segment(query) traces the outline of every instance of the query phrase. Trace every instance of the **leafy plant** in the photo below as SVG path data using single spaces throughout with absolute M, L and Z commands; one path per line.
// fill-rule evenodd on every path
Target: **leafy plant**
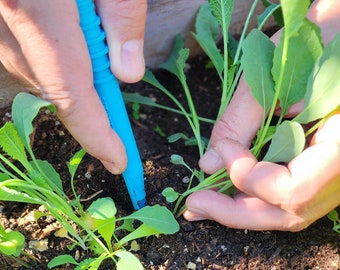
M 259 1 L 255 0 L 249 12 L 243 31 L 237 44 L 231 40 L 228 32 L 234 1 L 230 0 L 221 1 L 215 0 L 209 0 L 207 4 L 202 6 L 196 18 L 196 31 L 193 35 L 210 60 L 221 80 L 222 90 L 221 101 L 218 112 L 218 118 L 228 105 L 239 81 L 241 73 L 251 89 L 252 94 L 263 108 L 262 124 L 252 145 L 251 152 L 259 159 L 275 162 L 289 162 L 305 148 L 305 138 L 318 128 L 327 116 L 339 108 L 340 100 L 340 94 L 338 90 L 340 85 L 340 71 L 338 67 L 340 63 L 340 33 L 325 48 L 322 42 L 319 28 L 306 17 L 310 3 L 310 0 L 282 0 L 280 5 L 267 1 L 263 1 L 266 6 L 264 13 L 257 17 L 259 26 L 246 35 L 249 22 Z M 154 76 L 150 70 L 146 72 L 144 80 L 159 89 L 171 99 L 188 121 L 198 145 L 199 155 L 203 154 L 207 145 L 200 136 L 200 118 L 192 101 L 191 95 L 185 78 L 185 63 L 189 54 L 188 48 L 183 48 L 184 41 L 177 36 L 173 52 L 168 61 L 160 66 L 176 76 L 180 81 L 187 99 L 188 112 L 184 107 Z M 192 174 L 191 180 L 195 177 L 199 179 L 199 184 L 193 188 L 190 184 L 187 191 L 182 194 L 178 194 L 171 188 L 165 189 L 163 193 L 169 202 L 177 199 L 175 212 L 184 197 L 195 191 L 203 189 L 218 188 L 220 192 L 232 193 L 234 189 L 227 172 L 223 169 L 204 179 L 201 174 L 189 168 L 184 161 L 177 158 L 178 163 L 188 168 Z M 266 21 L 273 14 L 285 24 L 278 47 L 261 31 Z M 301 100 L 304 100 L 304 107 L 300 114 L 290 120 L 283 119 L 289 107 Z M 318 121 L 309 131 L 304 132 L 302 124 Z M 216 40 L 222 34 L 223 52 L 217 47 Z M 281 108 L 281 113 L 274 122 L 274 114 L 278 103 Z M 176 138 L 189 138 L 180 133 L 170 137 L 172 142 Z M 263 148 L 269 144 L 267 153 Z
M 6 255 L 10 255 L 19 256 L 25 244 L 25 237 L 19 232 L 8 229 L 5 230 L 1 224 L 0 225 L 0 252 Z
M 112 198 L 101 198 L 96 200 L 85 210 L 80 201 L 80 195 L 76 194 L 74 186 L 74 179 L 76 171 L 85 153 L 82 149 L 76 153 L 69 163 L 68 168 L 71 176 L 70 180 L 73 193 L 71 199 L 64 191 L 60 177 L 51 164 L 45 161 L 36 158 L 30 145 L 30 137 L 33 131 L 32 122 L 41 108 L 45 107 L 54 113 L 55 107 L 51 104 L 34 96 L 24 93 L 20 93 L 15 97 L 12 108 L 13 122 L 7 122 L 0 130 L 0 145 L 4 153 L 0 153 L 0 200 L 11 201 L 43 205 L 49 212 L 62 226 L 66 231 L 65 236 L 74 243 L 68 248 L 73 249 L 76 245 L 84 249 L 91 249 L 95 257 L 78 262 L 69 255 L 63 255 L 55 258 L 47 265 L 51 268 L 61 264 L 70 263 L 77 265 L 76 269 L 97 269 L 104 260 L 111 259 L 116 263 L 117 269 L 143 269 L 137 257 L 123 247 L 132 240 L 147 236 L 158 234 L 169 234 L 177 232 L 179 227 L 171 212 L 167 208 L 157 205 L 146 207 L 125 217 L 116 217 L 117 210 Z M 23 245 L 23 238 L 18 232 L 8 231 L 0 227 L 0 251 L 5 254 L 18 255 Z M 116 232 L 124 232 L 124 237 L 119 239 Z M 133 220 L 137 220 L 142 224 L 135 228 Z

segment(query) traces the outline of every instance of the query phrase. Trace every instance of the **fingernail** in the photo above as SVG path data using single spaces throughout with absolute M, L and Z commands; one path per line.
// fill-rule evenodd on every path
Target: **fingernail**
M 120 167 L 122 166 L 117 166 L 117 164 L 115 163 L 104 161 L 102 159 L 101 163 L 102 162 L 106 169 L 110 171 L 111 173 L 116 175 L 121 174 L 124 170 L 125 168 Z
M 206 213 L 204 212 L 200 209 L 187 209 L 185 213 L 184 212 L 184 217 L 189 221 L 198 221 L 208 219 Z
M 121 53 L 121 57 L 122 67 L 126 72 L 139 74 L 140 71 L 144 69 L 145 63 L 144 64 L 143 49 L 143 41 L 141 40 L 130 40 L 125 42 L 122 46 Z
M 206 167 L 214 167 L 221 162 L 221 158 L 217 152 L 212 148 L 209 148 L 202 157 L 200 161 L 200 163 L 204 163 Z

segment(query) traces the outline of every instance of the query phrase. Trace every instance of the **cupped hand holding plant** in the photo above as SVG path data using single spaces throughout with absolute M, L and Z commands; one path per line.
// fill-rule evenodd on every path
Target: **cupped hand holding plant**
M 187 211 L 183 214 L 188 220 L 211 219 L 230 227 L 263 230 L 267 229 L 297 231 L 306 227 L 329 212 L 340 204 L 340 170 L 339 166 L 340 158 L 340 117 L 339 113 L 335 113 L 328 117 L 315 134 L 310 144 L 306 149 L 287 164 L 278 164 L 265 161 L 258 161 L 248 148 L 261 124 L 263 113 L 263 108 L 252 95 L 245 82 L 242 79 L 230 104 L 216 125 L 212 133 L 211 148 L 200 162 L 201 168 L 208 173 L 212 173 L 225 166 L 229 173 L 231 179 L 240 192 L 232 198 L 225 195 L 211 190 L 199 191 L 189 196 L 186 202 Z M 325 44 L 331 41 L 340 30 L 339 23 L 340 16 L 337 1 L 331 0 L 315 1 L 309 12 L 309 18 L 320 27 L 323 40 Z M 331 73 L 326 81 L 332 81 Z M 302 106 L 296 106 L 294 110 Z
M 259 230 L 282 230 L 297 231 L 303 229 L 326 214 L 340 204 L 340 169 L 339 165 L 340 159 L 340 114 L 335 114 L 328 119 L 315 135 L 309 147 L 287 165 L 281 165 L 264 161 L 258 161 L 245 146 L 238 141 L 229 138 L 221 139 L 213 145 L 218 164 L 223 164 L 227 169 L 234 184 L 241 192 L 233 198 L 210 190 L 199 191 L 189 196 L 186 202 L 187 211 L 183 214 L 188 220 L 211 219 L 229 227 Z M 242 123 L 252 129 L 252 123 L 243 118 Z M 238 139 L 248 141 L 249 137 L 245 134 Z M 208 164 L 200 162 L 206 170 L 211 170 Z
M 8 70 L 31 87 L 39 89 L 43 98 L 55 104 L 58 111 L 58 116 L 76 139 L 89 153 L 101 160 L 106 167 L 113 173 L 121 173 L 126 165 L 125 150 L 117 135 L 111 129 L 105 111 L 93 87 L 91 64 L 84 38 L 79 23 L 78 11 L 75 1 L 64 1 L 48 2 L 40 0 L 36 1 L 0 1 L 0 61 Z M 107 33 L 107 39 L 110 51 L 112 69 L 118 78 L 127 82 L 133 82 L 138 80 L 144 75 L 143 44 L 143 36 L 146 12 L 146 1 L 142 0 L 136 2 L 107 1 L 96 1 L 97 9 Z

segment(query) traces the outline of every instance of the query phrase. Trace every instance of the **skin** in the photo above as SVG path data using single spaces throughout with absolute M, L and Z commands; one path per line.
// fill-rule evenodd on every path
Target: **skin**
M 191 195 L 186 202 L 187 210 L 183 216 L 189 220 L 211 219 L 230 227 L 263 230 L 267 229 L 297 231 L 303 229 L 335 207 L 340 204 L 340 153 L 339 114 L 332 115 L 315 135 L 310 146 L 300 155 L 285 166 L 264 162 L 258 162 L 248 150 L 251 141 L 260 125 L 263 110 L 252 96 L 245 82 L 241 81 L 229 107 L 214 127 L 211 139 L 211 148 L 200 161 L 200 166 L 208 173 L 212 173 L 225 165 L 235 185 L 239 188 L 240 192 L 236 197 L 231 198 L 213 191 L 202 191 Z M 79 19 L 75 2 L 70 0 L 48 1 L 42 0 L 28 1 L 22 0 L 12 1 L 0 1 L 0 60 L 7 69 L 33 90 L 38 90 L 42 97 L 54 103 L 58 110 L 58 116 L 76 139 L 90 154 L 101 160 L 108 170 L 114 173 L 121 173 L 126 165 L 126 157 L 124 147 L 118 137 L 111 129 L 104 110 L 94 89 L 90 61 L 83 35 L 79 26 Z M 147 0 L 96 0 L 95 4 L 107 34 L 107 40 L 109 45 L 112 70 L 119 79 L 126 82 L 136 82 L 144 75 L 143 42 Z M 321 26 L 324 41 L 329 42 L 335 34 L 340 31 L 338 0 L 316 0 L 309 14 L 310 18 Z M 301 102 L 289 110 L 291 115 L 296 114 L 301 107 Z
M 236 196 L 232 198 L 211 190 L 200 191 L 188 196 L 186 203 L 187 209 L 183 216 L 188 220 L 192 221 L 206 219 L 214 220 L 228 227 L 257 230 L 274 230 L 297 231 L 302 230 L 340 204 L 340 129 L 340 112 L 331 116 L 319 129 L 312 140 L 308 148 L 286 165 L 258 161 L 248 149 L 252 140 L 260 126 L 263 111 L 261 107 L 251 95 L 250 90 L 242 79 L 231 102 L 231 103 L 213 129 L 211 139 L 211 147 L 201 159 L 199 164 L 204 171 L 210 174 L 225 166 L 234 184 L 240 191 Z M 340 3 L 336 0 L 320 0 L 315 1 L 309 12 L 309 18 L 320 26 L 324 43 L 328 43 L 340 30 Z M 289 116 L 295 115 L 301 108 L 302 102 L 291 107 Z M 278 39 L 278 34 L 273 37 L 275 43 Z
M 9 1 L 0 1 L 0 60 L 8 71 L 14 75 L 32 90 L 39 93 L 45 99 L 55 104 L 58 112 L 58 116 L 77 141 L 92 155 L 100 160 L 111 173 L 119 174 L 125 169 L 127 161 L 124 147 L 120 139 L 111 129 L 104 109 L 93 87 L 91 64 L 83 34 L 79 26 L 79 17 L 75 1 L 68 0 L 48 1 L 43 0 L 27 1 L 23 0 Z M 141 79 L 144 73 L 143 43 L 147 4 L 146 0 L 125 1 L 119 0 L 95 0 L 98 14 L 102 17 L 102 24 L 107 33 L 107 38 L 112 70 L 119 79 L 126 82 L 135 82 Z

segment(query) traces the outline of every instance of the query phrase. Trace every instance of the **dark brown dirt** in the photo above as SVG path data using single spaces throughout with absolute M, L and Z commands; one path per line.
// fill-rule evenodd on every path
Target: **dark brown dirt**
M 259 232 L 230 229 L 211 221 L 203 221 L 190 223 L 179 217 L 180 231 L 174 235 L 154 237 L 138 240 L 141 249 L 135 253 L 140 259 L 146 269 L 226 269 L 340 269 L 340 236 L 332 231 L 332 223 L 325 217 L 303 231 L 296 233 L 263 231 Z M 164 188 L 170 186 L 181 192 L 186 188 L 181 179 L 189 174 L 186 170 L 169 162 L 170 154 L 180 154 L 193 167 L 197 167 L 198 156 L 196 148 L 184 146 L 183 142 L 170 143 L 154 129 L 158 126 L 168 136 L 177 132 L 191 133 L 183 117 L 154 108 L 141 106 L 141 120 L 132 120 L 133 126 L 145 169 L 145 181 L 148 203 L 151 205 L 159 203 L 172 209 L 173 205 L 166 203 L 161 193 Z M 35 269 L 47 269 L 47 261 L 58 255 L 68 253 L 84 258 L 90 255 L 88 251 L 79 250 L 70 252 L 67 248 L 68 240 L 57 238 L 53 235 L 54 230 L 47 230 L 49 224 L 53 224 L 53 220 L 45 219 L 36 223 L 29 219 L 33 207 L 16 203 L 0 202 L 4 207 L 0 216 L 0 221 L 7 227 L 19 230 L 25 234 L 27 241 L 43 238 L 48 240 L 48 249 L 40 253 L 26 246 L 27 255 L 23 258 Z M 80 147 L 53 115 L 42 112 L 36 121 L 36 131 L 34 143 L 34 150 L 37 156 L 52 163 L 64 180 L 65 189 L 69 192 L 68 173 L 66 163 Z M 85 205 L 100 197 L 109 196 L 113 198 L 121 215 L 125 215 L 133 211 L 122 177 L 110 175 L 98 161 L 87 155 L 80 167 L 76 179 L 76 189 L 83 199 L 88 199 Z M 214 117 L 218 108 L 220 91 L 219 82 L 213 72 L 205 69 L 205 58 L 197 57 L 190 61 L 187 77 L 197 109 L 202 116 Z M 134 85 L 122 85 L 122 91 L 137 92 L 143 95 L 155 98 L 159 103 L 172 106 L 171 102 L 159 91 L 142 82 Z M 156 76 L 177 96 L 183 100 L 183 94 L 177 80 L 166 72 L 158 71 Z M 0 257 L 0 269 L 24 269 L 11 258 Z M 10 121 L 10 108 L 0 111 L 0 122 Z M 204 136 L 209 137 L 212 126 L 203 125 L 202 132 Z M 112 265 L 106 264 L 101 269 L 112 269 Z M 61 269 L 74 269 L 70 266 Z

